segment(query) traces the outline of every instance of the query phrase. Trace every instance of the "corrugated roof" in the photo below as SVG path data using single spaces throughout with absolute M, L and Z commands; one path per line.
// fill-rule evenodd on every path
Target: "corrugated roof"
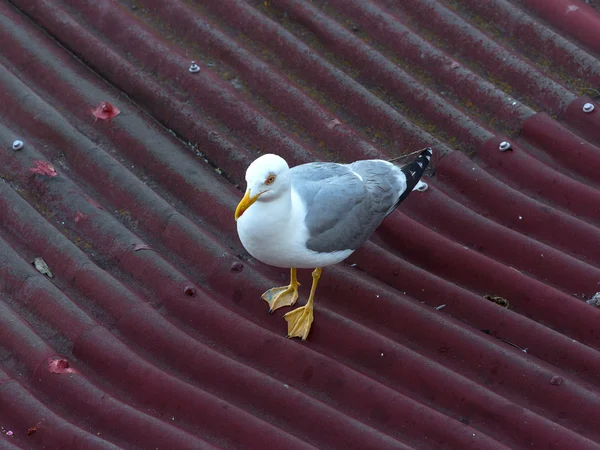
M 600 7 L 597 1 L 535 0 L 487 2 L 442 0 L 221 1 L 149 0 L 12 0 L 0 2 L 0 260 L 0 447 L 5 448 L 494 448 L 599 448 L 600 311 L 585 302 L 600 290 L 600 108 Z M 262 152 L 278 153 L 294 164 L 317 160 L 345 161 L 395 157 L 429 145 L 436 151 L 427 192 L 413 194 L 345 264 L 326 269 L 317 293 L 315 319 L 309 341 L 287 340 L 283 310 L 269 315 L 260 293 L 287 278 L 287 272 L 251 260 L 238 240 L 233 217 L 247 165 Z M 53 276 L 39 272 L 31 262 L 42 257 Z M 94 118 L 111 110 L 104 101 L 121 111 L 111 120 Z M 12 150 L 14 140 L 24 141 L 22 150 Z M 498 151 L 502 141 L 510 143 L 511 151 Z M 307 289 L 309 271 L 299 276 Z M 201 71 L 187 70 L 194 59 Z

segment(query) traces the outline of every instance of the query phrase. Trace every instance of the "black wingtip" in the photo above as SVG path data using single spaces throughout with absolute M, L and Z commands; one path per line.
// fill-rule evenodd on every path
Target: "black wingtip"
M 401 169 L 406 176 L 408 186 L 412 191 L 412 187 L 414 187 L 422 176 L 430 161 L 433 154 L 433 151 L 431 147 L 428 147 L 421 152 L 412 162 L 402 167 Z
M 417 159 L 422 156 L 424 157 L 429 161 L 430 161 L 433 154 L 433 149 L 430 147 L 428 147 L 422 151 L 417 158 Z
M 417 184 L 425 171 L 430 161 L 433 154 L 433 149 L 430 146 L 421 152 L 412 162 L 400 168 L 406 177 L 407 187 L 400 197 L 397 203 L 398 204 L 404 200 L 410 193 Z

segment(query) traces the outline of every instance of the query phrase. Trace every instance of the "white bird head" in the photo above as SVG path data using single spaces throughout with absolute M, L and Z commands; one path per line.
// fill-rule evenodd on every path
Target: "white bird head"
M 248 208 L 257 201 L 264 202 L 269 202 L 281 197 L 285 193 L 290 192 L 291 182 L 291 178 L 287 162 L 279 156 L 272 154 L 265 154 L 251 163 L 246 172 L 247 189 L 244 196 L 236 208 L 235 216 L 236 222 Z

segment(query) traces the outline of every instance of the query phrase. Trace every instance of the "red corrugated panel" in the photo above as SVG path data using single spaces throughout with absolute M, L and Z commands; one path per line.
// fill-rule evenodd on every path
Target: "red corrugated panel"
M 600 310 L 585 302 L 600 290 L 600 176 L 599 48 L 600 13 L 595 2 L 531 1 L 308 1 L 61 0 L 8 0 L 0 2 L 0 307 L 0 447 L 5 448 L 490 448 L 600 448 L 597 412 L 600 405 Z M 294 164 L 317 160 L 345 161 L 396 156 L 431 145 L 436 151 L 426 193 L 414 193 L 346 263 L 325 270 L 317 295 L 315 321 L 308 341 L 287 340 L 281 311 L 270 316 L 260 294 L 287 277 L 287 273 L 249 258 L 238 239 L 232 213 L 242 193 L 246 166 L 262 152 L 278 153 Z M 91 112 L 104 101 L 121 110 L 112 120 L 95 119 Z M 41 256 L 53 275 L 37 272 L 31 262 Z M 193 59 L 201 66 L 197 74 L 187 71 Z M 48 176 L 31 171 L 48 163 Z M 10 147 L 17 138 L 25 143 L 17 152 Z M 510 151 L 499 151 L 502 140 L 510 143 Z M 305 288 L 311 275 L 299 274 Z

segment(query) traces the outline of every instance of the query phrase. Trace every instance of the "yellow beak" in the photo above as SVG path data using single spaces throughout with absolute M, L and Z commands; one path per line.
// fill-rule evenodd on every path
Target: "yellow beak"
M 248 189 L 240 202 L 237 207 L 235 213 L 235 220 L 237 221 L 242 215 L 258 198 L 264 191 L 259 193 L 255 196 L 251 197 L 250 189 Z

